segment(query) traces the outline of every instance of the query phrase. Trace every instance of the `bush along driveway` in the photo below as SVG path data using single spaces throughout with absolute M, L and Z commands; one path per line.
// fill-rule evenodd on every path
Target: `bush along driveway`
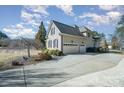
M 0 86 L 11 86 L 9 87 L 15 86 L 19 86 L 26 87 L 24 86 L 35 87 L 46 87 L 53 86 L 60 83 L 73 78 L 78 77 L 82 75 L 90 74 L 91 73 L 100 71 L 104 70 L 109 69 L 118 65 L 118 64 L 122 58 L 122 55 L 117 54 L 113 54 L 105 53 L 106 54 L 90 55 L 68 55 L 59 60 L 54 60 L 48 61 L 34 65 L 29 65 L 24 67 L 25 71 L 25 77 L 26 81 L 24 81 L 24 79 L 23 66 L 22 68 L 14 69 L 3 71 L 0 72 Z

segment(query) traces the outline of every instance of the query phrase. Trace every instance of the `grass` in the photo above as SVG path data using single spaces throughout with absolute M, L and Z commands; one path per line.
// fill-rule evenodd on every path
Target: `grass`
M 0 49 L 0 69 L 7 68 L 11 67 L 10 66 L 12 61 L 18 58 L 23 56 L 27 56 L 27 50 L 26 49 L 22 50 L 16 50 L 12 49 L 8 50 L 4 49 Z M 35 55 L 39 52 L 38 51 L 34 50 L 31 50 L 31 55 Z
M 7 69 L 12 68 L 11 64 L 12 60 L 13 60 L 19 57 L 19 55 L 13 53 L 9 54 L 11 53 L 1 53 L 0 56 L 0 70 L 4 70 Z

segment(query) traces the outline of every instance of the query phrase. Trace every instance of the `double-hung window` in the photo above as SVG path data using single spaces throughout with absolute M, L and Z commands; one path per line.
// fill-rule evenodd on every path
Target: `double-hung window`
M 49 40 L 48 43 L 48 48 L 52 48 L 52 40 Z
M 58 48 L 58 39 L 55 39 L 53 42 L 53 46 L 54 48 Z

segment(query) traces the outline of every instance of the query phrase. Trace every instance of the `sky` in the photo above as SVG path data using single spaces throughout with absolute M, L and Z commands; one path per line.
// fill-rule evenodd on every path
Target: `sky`
M 43 21 L 46 29 L 46 31 L 51 20 L 55 20 L 72 26 L 76 25 L 81 26 L 79 27 L 86 26 L 88 27 L 92 30 L 97 31 L 100 33 L 104 33 L 108 38 L 109 36 L 109 34 L 113 34 L 116 29 L 118 21 L 120 20 L 121 15 L 123 15 L 124 11 L 124 6 L 102 5 L 63 5 L 45 6 L 42 5 L 40 6 L 37 5 L 33 6 L 12 5 L 8 6 L 2 5 L 0 7 L 0 31 L 1 31 L 7 34 L 12 39 L 20 37 L 30 38 L 34 38 L 35 35 L 38 30 L 41 21 Z

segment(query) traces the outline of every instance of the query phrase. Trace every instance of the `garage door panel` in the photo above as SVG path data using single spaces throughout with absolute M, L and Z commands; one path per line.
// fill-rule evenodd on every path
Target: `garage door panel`
M 63 52 L 66 53 L 79 53 L 79 46 L 64 46 L 63 48 Z
M 86 51 L 86 46 L 85 45 L 81 45 L 80 48 L 80 53 L 85 53 Z
M 67 54 L 72 53 L 85 53 L 86 51 L 86 46 L 85 45 L 73 44 L 71 44 L 67 43 L 63 45 L 63 53 Z

